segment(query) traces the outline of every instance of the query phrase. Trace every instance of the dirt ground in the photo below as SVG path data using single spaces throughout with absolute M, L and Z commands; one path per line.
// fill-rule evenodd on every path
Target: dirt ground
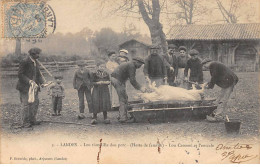
M 27 129 L 14 129 L 12 125 L 21 121 L 19 111 L 21 111 L 18 93 L 15 89 L 17 78 L 2 78 L 1 101 L 1 123 L 2 127 L 1 136 L 1 151 L 4 153 L 1 158 L 3 163 L 230 163 L 239 156 L 243 156 L 247 158 L 246 162 L 253 163 L 259 163 L 259 159 L 255 158 L 259 153 L 259 88 L 258 73 L 238 73 L 239 81 L 229 101 L 227 114 L 232 118 L 240 119 L 242 123 L 240 134 L 227 134 L 224 123 L 210 123 L 205 120 L 197 121 L 181 121 L 165 123 L 143 123 L 119 124 L 116 118 L 119 112 L 115 111 L 108 112 L 108 116 L 111 121 L 109 125 L 102 123 L 102 114 L 98 115 L 98 124 L 94 126 L 90 125 L 92 115 L 86 112 L 86 119 L 82 120 L 77 120 L 78 108 L 78 101 L 77 92 L 72 87 L 72 72 L 64 72 L 64 82 L 66 90 L 66 97 L 63 102 L 63 107 L 62 116 L 58 117 L 51 116 L 52 111 L 51 106 L 51 99 L 47 95 L 46 89 L 43 89 L 40 94 L 40 102 L 37 119 L 43 121 L 73 122 L 78 124 L 67 124 L 44 122 L 40 125 Z M 231 151 L 229 156 L 222 158 L 226 154 L 224 150 L 216 151 L 216 147 L 221 143 L 229 143 L 238 144 L 241 143 L 252 144 L 253 148 L 249 150 L 241 150 L 239 155 L 231 155 Z M 217 96 L 220 90 L 217 86 L 212 90 L 205 91 L 206 97 L 213 98 Z M 128 83 L 127 87 L 130 101 L 136 96 L 136 92 Z M 137 80 L 144 84 L 143 77 L 139 71 Z M 76 143 L 77 147 L 64 146 L 64 143 Z M 189 147 L 189 144 L 196 145 L 200 144 L 205 145 L 200 148 Z M 209 72 L 205 72 L 204 78 L 205 82 L 209 80 Z M 106 147 L 99 148 L 101 141 L 109 144 Z M 13 161 L 12 157 L 21 157 L 26 159 Z M 165 147 L 159 147 L 158 144 L 164 143 Z M 56 160 L 56 157 L 63 157 L 63 160 Z M 143 148 L 145 142 L 149 147 Z M 249 160 L 248 155 L 255 156 Z M 39 157 L 46 158 L 43 162 Z M 89 144 L 89 148 L 84 146 Z M 249 151 L 248 154 L 244 151 Z
M 112 111 L 107 114 L 111 122 L 110 126 L 102 123 L 103 119 L 102 113 L 98 115 L 98 120 L 99 122 L 95 127 L 91 126 L 65 124 L 49 123 L 43 123 L 39 126 L 35 126 L 31 133 L 39 131 L 43 131 L 47 129 L 60 130 L 64 129 L 65 126 L 67 131 L 74 133 L 82 131 L 83 126 L 85 131 L 92 132 L 92 129 L 108 134 L 112 133 L 113 134 L 122 135 L 126 132 L 133 135 L 138 134 L 144 131 L 154 133 L 164 133 L 166 132 L 184 137 L 188 135 L 197 135 L 204 136 L 208 138 L 224 138 L 228 136 L 225 131 L 224 123 L 210 123 L 205 120 L 198 121 L 180 122 L 154 124 L 142 123 L 136 123 L 124 125 L 119 124 L 116 119 L 118 112 Z M 227 113 L 231 119 L 232 118 L 240 119 L 242 123 L 240 135 L 235 136 L 241 138 L 248 137 L 250 138 L 259 136 L 259 94 L 258 90 L 259 86 L 258 77 L 258 73 L 238 73 L 239 81 L 234 91 L 228 104 L 228 109 Z M 66 92 L 66 98 L 64 99 L 63 106 L 62 116 L 56 117 L 51 116 L 52 109 L 51 108 L 51 98 L 46 94 L 46 90 L 42 90 L 39 96 L 40 98 L 40 103 L 38 113 L 38 120 L 48 121 L 73 122 L 83 124 L 90 124 L 92 114 L 86 113 L 87 118 L 83 120 L 77 120 L 78 108 L 78 101 L 77 92 L 72 87 L 69 80 L 65 82 Z M 20 105 L 17 91 L 15 95 L 13 92 L 12 96 L 6 94 L 2 96 L 2 99 L 13 98 L 12 102 L 5 102 L 1 105 L 2 119 L 2 127 L 5 132 L 14 132 L 18 134 L 23 133 L 27 133 L 27 130 L 13 130 L 9 127 L 14 123 L 20 122 Z M 205 92 L 207 97 L 216 97 L 218 94 L 220 89 L 216 86 L 213 90 L 208 90 Z M 209 80 L 209 73 L 205 72 L 204 78 L 205 82 Z M 136 91 L 135 91 L 129 93 L 132 97 Z M 128 86 L 128 90 L 133 90 L 133 87 Z

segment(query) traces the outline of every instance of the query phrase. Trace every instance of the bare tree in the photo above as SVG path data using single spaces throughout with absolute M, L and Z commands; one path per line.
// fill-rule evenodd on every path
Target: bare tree
M 238 7 L 239 9 L 240 0 L 231 0 L 231 2 L 228 10 L 228 7 L 225 8 L 223 4 L 220 0 L 216 0 L 218 7 L 218 8 L 220 11 L 225 21 L 225 22 L 230 23 L 237 23 L 238 19 L 238 16 L 236 14 Z
M 145 23 L 146 23 L 150 31 L 150 33 L 152 41 L 153 44 L 161 46 L 163 53 L 167 54 L 167 45 L 165 33 L 163 32 L 163 28 L 161 23 L 160 22 L 160 17 L 161 7 L 159 3 L 159 0 L 152 0 L 152 4 L 150 5 L 148 0 L 148 3 L 144 3 L 146 2 L 142 0 L 138 0 L 138 4 L 139 10 Z
M 176 0 L 175 2 L 181 10 L 182 11 L 177 14 L 177 18 L 182 19 L 184 19 L 187 25 L 188 24 L 192 24 L 193 22 L 194 6 L 197 1 L 195 0 Z
M 119 16 L 127 18 L 131 17 L 139 19 L 143 19 L 149 29 L 151 38 L 152 40 L 152 44 L 159 45 L 162 49 L 162 51 L 165 55 L 167 52 L 167 45 L 165 33 L 163 31 L 163 27 L 160 21 L 161 8 L 163 7 L 166 1 L 166 0 L 154 0 L 123 0 L 120 2 L 111 0 L 109 5 L 112 6 L 111 3 L 115 3 L 113 4 L 118 7 L 114 8 L 116 9 L 110 10 L 110 14 L 114 15 L 119 13 L 120 15 Z M 103 1 L 102 5 L 104 6 L 109 1 Z

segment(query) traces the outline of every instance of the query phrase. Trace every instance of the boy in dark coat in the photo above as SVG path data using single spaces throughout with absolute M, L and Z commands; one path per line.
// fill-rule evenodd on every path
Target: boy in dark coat
M 28 51 L 29 55 L 27 58 L 20 63 L 18 73 L 18 78 L 19 78 L 16 89 L 19 90 L 20 94 L 20 98 L 23 108 L 22 116 L 23 126 L 27 128 L 32 126 L 33 125 L 37 125 L 41 123 L 37 121 L 36 122 L 36 117 L 39 103 L 38 92 L 40 91 L 40 87 L 44 82 L 43 76 L 42 75 L 39 69 L 39 65 L 37 61 L 41 52 L 41 49 L 37 48 L 33 48 Z M 30 103 L 28 102 L 29 96 L 28 92 L 31 85 L 35 85 L 38 87 L 35 93 L 34 100 L 34 102 Z
M 223 64 L 219 62 L 213 61 L 212 62 L 210 59 L 206 59 L 201 63 L 205 66 L 204 67 L 210 69 L 211 79 L 210 81 L 205 88 L 209 89 L 213 89 L 215 84 L 222 88 L 220 94 L 217 99 L 216 102 L 218 105 L 217 111 L 214 113 L 213 117 L 208 117 L 206 118 L 210 121 L 216 121 L 223 120 L 223 112 L 225 112 L 227 107 L 227 103 L 231 94 L 233 91 L 234 87 L 237 83 L 238 82 L 238 78 L 236 74 Z
M 190 51 L 190 55 L 191 57 L 187 62 L 184 72 L 185 80 L 188 81 L 188 73 L 189 69 L 190 71 L 189 81 L 194 82 L 199 84 L 203 84 L 203 74 L 201 61 L 198 57 L 199 52 L 197 50 L 193 49 Z M 189 84 L 188 89 L 191 89 L 191 84 Z
M 83 67 L 85 67 L 85 63 L 83 62 L 78 62 L 79 69 L 75 72 L 73 80 L 73 86 L 75 90 L 76 88 L 78 92 L 79 104 L 79 108 L 80 114 L 78 115 L 78 119 L 84 119 L 85 117 L 83 113 L 84 113 L 85 106 L 84 103 L 84 93 L 85 95 L 87 100 L 89 112 L 92 113 L 93 113 L 93 106 L 91 93 L 91 89 L 93 85 L 92 80 L 92 75 L 90 71 L 87 69 Z

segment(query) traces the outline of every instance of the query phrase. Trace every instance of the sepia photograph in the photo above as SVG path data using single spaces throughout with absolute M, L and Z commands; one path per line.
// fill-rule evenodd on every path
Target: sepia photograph
M 259 99 L 260 15 L 260 0 L 254 0 L 50 0 L 0 0 L 0 134 L 0 164 L 260 164 L 260 138 Z

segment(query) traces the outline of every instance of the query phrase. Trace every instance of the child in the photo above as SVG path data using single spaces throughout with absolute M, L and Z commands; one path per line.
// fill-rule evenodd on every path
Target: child
M 105 68 L 105 64 L 102 62 L 98 62 L 97 64 L 98 68 L 97 69 L 93 75 L 93 80 L 94 86 L 92 94 L 93 102 L 93 118 L 91 122 L 91 124 L 96 124 L 97 122 L 97 113 L 102 112 L 103 112 L 104 119 L 104 123 L 107 124 L 111 123 L 109 122 L 111 121 L 107 119 L 107 110 L 108 112 L 111 108 L 110 95 L 108 86 L 110 83 L 110 78 L 108 73 Z
M 52 98 L 53 113 L 52 116 L 58 116 L 62 115 L 60 113 L 62 109 L 62 100 L 65 96 L 65 90 L 63 85 L 62 82 L 63 77 L 60 75 L 56 75 L 55 77 L 54 75 L 55 81 L 55 82 L 50 85 L 48 91 L 48 93 Z
M 84 113 L 85 106 L 84 101 L 84 96 L 86 96 L 87 101 L 88 105 L 88 109 L 90 113 L 93 113 L 93 108 L 91 92 L 92 86 L 93 86 L 92 81 L 92 74 L 89 70 L 85 68 L 85 63 L 86 62 L 82 61 L 77 62 L 79 69 L 75 72 L 73 80 L 73 86 L 75 90 L 76 88 L 78 92 L 79 104 L 79 108 L 80 114 L 78 115 L 78 119 L 83 119 L 85 118 Z

